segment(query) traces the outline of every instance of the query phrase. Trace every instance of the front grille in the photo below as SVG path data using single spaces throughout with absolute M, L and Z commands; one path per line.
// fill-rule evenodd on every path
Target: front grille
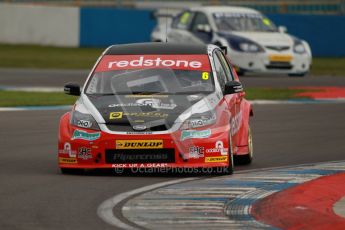
M 281 52 L 282 51 L 288 50 L 291 48 L 288 46 L 266 46 L 267 49 L 269 49 Z
M 265 66 L 267 67 L 265 68 L 270 69 L 291 69 L 294 67 L 288 62 L 270 62 L 270 64 Z
M 175 150 L 170 148 L 167 148 L 163 149 L 109 149 L 105 151 L 106 163 L 174 163 L 175 161 Z
M 107 128 L 112 131 L 123 132 L 134 132 L 132 131 L 139 132 L 157 131 L 165 131 L 171 128 L 164 124 L 155 126 L 148 128 L 147 129 L 142 131 L 138 131 L 133 129 L 131 124 L 127 123 L 122 123 L 118 124 L 107 124 Z

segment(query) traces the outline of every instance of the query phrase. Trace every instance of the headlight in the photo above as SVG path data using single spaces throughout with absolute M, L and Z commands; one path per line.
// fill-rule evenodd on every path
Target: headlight
M 71 124 L 82 128 L 96 130 L 100 130 L 100 129 L 97 123 L 93 117 L 89 114 L 85 114 L 75 110 L 73 111 L 72 112 L 71 120 L 70 122 Z
M 184 130 L 196 128 L 210 125 L 214 124 L 216 121 L 216 115 L 214 112 L 208 111 L 209 112 L 202 113 L 198 113 L 194 114 L 189 118 L 185 121 L 183 123 L 180 129 Z
M 247 52 L 260 52 L 260 47 L 257 45 L 253 43 L 252 44 L 250 43 L 240 43 L 239 46 L 240 47 L 242 51 Z
M 299 40 L 295 40 L 293 49 L 295 53 L 302 54 L 306 53 L 306 51 L 305 47 L 301 41 Z
M 264 49 L 258 44 L 248 39 L 241 38 L 237 38 L 233 39 L 234 38 L 230 39 L 229 40 L 229 41 L 231 48 L 237 51 L 243 52 L 256 53 L 260 52 L 264 52 Z

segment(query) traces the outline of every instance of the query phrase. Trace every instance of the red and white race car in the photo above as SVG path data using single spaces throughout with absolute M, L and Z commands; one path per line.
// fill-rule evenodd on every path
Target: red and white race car
M 63 173 L 70 173 L 80 169 L 113 168 L 173 168 L 223 169 L 224 173 L 232 174 L 234 166 L 234 155 L 243 163 L 250 163 L 253 156 L 252 137 L 248 119 L 253 115 L 251 104 L 244 97 L 245 93 L 234 69 L 224 53 L 219 47 L 212 45 L 186 45 L 163 43 L 142 43 L 140 44 L 116 45 L 106 49 L 93 68 L 82 90 L 77 84 L 72 83 L 66 84 L 64 90 L 67 94 L 80 96 L 72 110 L 61 117 L 59 129 L 58 150 L 58 163 Z

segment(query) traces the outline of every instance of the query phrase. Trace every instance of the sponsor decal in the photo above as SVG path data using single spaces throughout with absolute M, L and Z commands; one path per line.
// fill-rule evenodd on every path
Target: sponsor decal
M 185 70 L 210 71 L 210 67 L 208 55 L 204 54 L 205 55 L 106 55 L 102 58 L 95 71 L 98 72 L 117 70 L 139 69 L 158 68 L 165 68 Z
M 90 128 L 92 126 L 92 122 L 85 120 L 78 120 L 77 125 L 78 126 L 84 128 Z
M 262 17 L 262 15 L 261 14 L 253 13 L 249 13 L 233 12 L 217 12 L 212 15 L 216 18 L 220 18 L 224 17 L 229 18 L 257 18 L 261 19 Z
M 61 154 L 68 154 L 70 158 L 71 157 L 75 157 L 76 155 L 76 151 L 72 150 L 71 145 L 69 142 L 66 142 L 64 145 L 64 149 L 58 151 L 60 155 Z
M 100 138 L 100 132 L 93 133 L 89 133 L 81 130 L 75 130 L 72 137 L 72 140 L 77 139 L 79 139 L 91 141 L 96 140 Z
M 192 120 L 190 121 L 191 127 L 196 128 L 197 127 L 204 126 L 205 125 L 205 121 L 200 119 L 196 119 L 198 120 Z
M 194 130 L 183 130 L 181 134 L 181 141 L 188 139 L 195 138 L 206 138 L 210 136 L 211 134 L 211 130 L 209 129 L 205 130 L 200 130 L 202 131 Z
M 132 128 L 135 130 L 139 131 L 143 131 L 147 129 L 147 126 L 145 125 L 134 125 Z
M 269 60 L 273 62 L 290 62 L 292 60 L 292 56 L 290 55 L 269 55 Z
M 222 141 L 217 141 L 215 145 L 215 148 L 209 149 L 206 150 L 206 153 L 220 153 L 222 155 L 226 155 L 228 154 L 228 150 L 226 147 L 225 149 Z
M 223 162 L 227 162 L 228 158 L 227 156 L 222 156 L 218 157 L 206 157 L 205 160 L 206 163 Z
M 123 115 L 123 112 L 111 112 L 109 116 L 109 119 L 121 119 Z
M 80 158 L 84 160 L 92 159 L 91 149 L 86 147 L 82 147 L 78 148 L 78 158 Z
M 159 109 L 173 109 L 177 106 L 176 104 L 172 104 L 162 103 L 161 100 L 152 98 L 148 99 L 146 99 L 142 98 L 144 99 L 139 99 L 134 103 L 130 103 L 112 104 L 107 107 L 113 108 L 116 107 L 139 107 L 148 106 L 152 108 Z
M 143 168 L 148 167 L 157 168 L 164 167 L 168 167 L 168 164 L 166 163 L 132 163 L 128 164 L 124 163 L 126 164 L 112 164 L 112 168 Z
M 163 140 L 116 140 L 116 149 L 158 149 L 163 148 Z
M 201 146 L 193 146 L 189 148 L 189 158 L 192 158 L 197 159 L 201 157 L 204 157 L 204 148 L 203 146 L 199 147 Z
M 73 164 L 77 163 L 77 159 L 75 158 L 67 158 L 59 157 L 59 163 L 64 164 Z
M 242 119 L 242 111 L 239 111 L 239 113 L 235 115 L 235 116 L 231 121 L 232 136 L 233 135 L 235 135 L 239 130 L 241 125 Z
M 133 117 L 145 117 L 160 118 L 164 118 L 168 117 L 168 114 L 164 113 L 156 112 L 128 112 L 130 113 L 127 112 L 123 113 L 123 115 Z
M 174 104 L 170 104 L 162 103 L 161 100 L 152 98 L 148 98 L 150 99 L 138 99 L 136 102 L 136 103 L 151 106 L 152 108 L 159 109 L 173 109 L 178 105 Z
M 150 131 L 147 131 L 143 132 L 126 132 L 126 134 L 133 135 L 145 135 L 152 134 L 154 133 Z

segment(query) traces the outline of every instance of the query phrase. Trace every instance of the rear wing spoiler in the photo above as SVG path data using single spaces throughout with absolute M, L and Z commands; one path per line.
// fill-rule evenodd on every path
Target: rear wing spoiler
M 152 11 L 150 14 L 150 18 L 152 19 L 163 18 L 172 18 L 176 15 L 172 14 L 164 13 L 160 13 L 156 11 Z

